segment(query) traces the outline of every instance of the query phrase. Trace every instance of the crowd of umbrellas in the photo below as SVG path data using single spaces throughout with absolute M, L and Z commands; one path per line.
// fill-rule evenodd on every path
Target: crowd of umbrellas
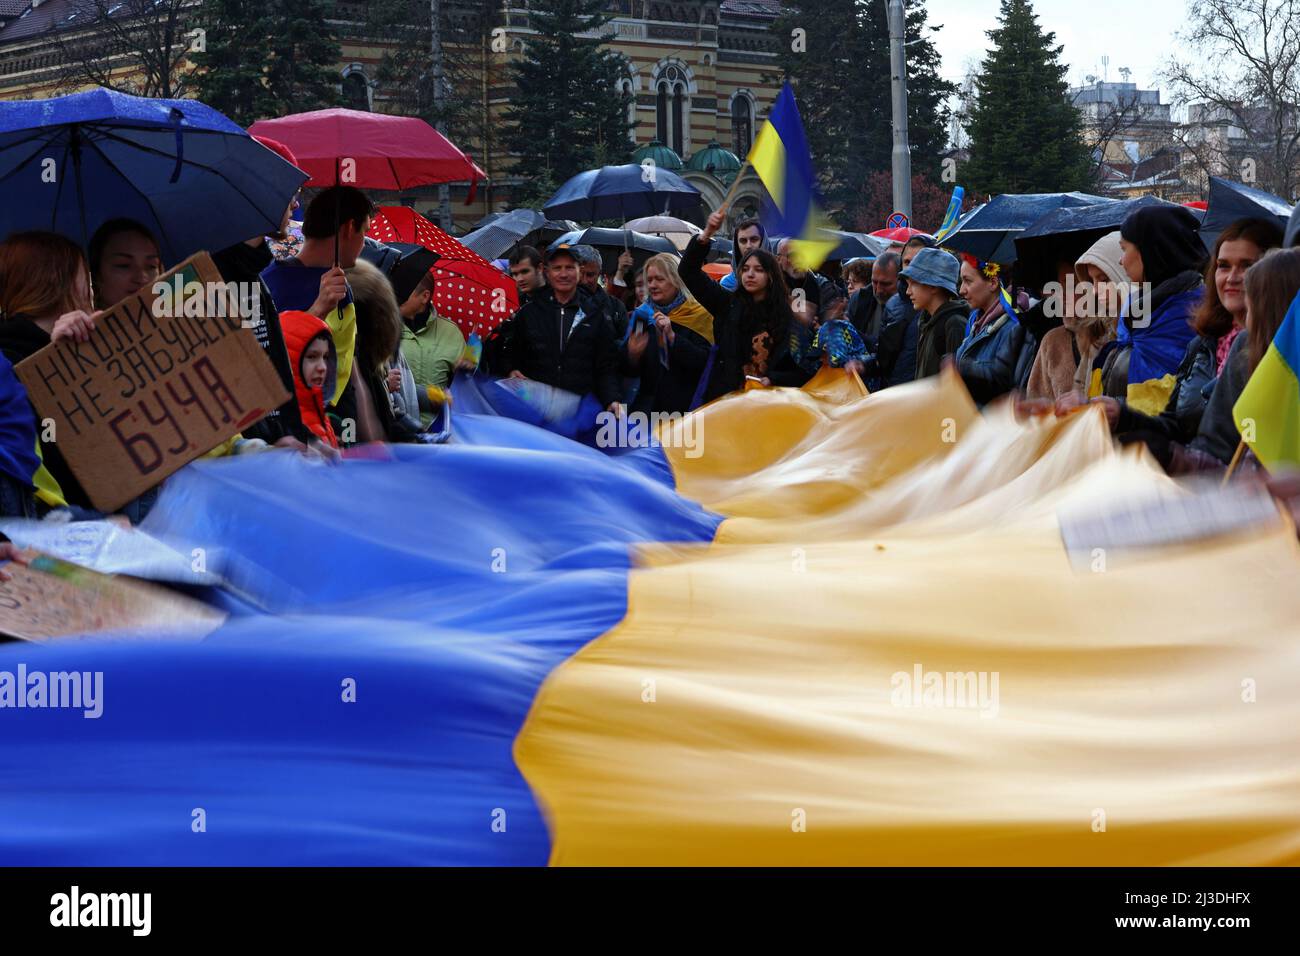
M 201 101 L 140 98 L 100 88 L 59 98 L 0 104 L 0 185 L 6 198 L 0 232 L 47 228 L 84 243 L 102 223 L 117 217 L 135 218 L 154 233 L 169 268 L 200 250 L 214 251 L 277 229 L 285 209 L 301 189 L 346 183 L 365 190 L 395 192 L 444 183 L 470 183 L 470 201 L 486 174 L 463 151 L 422 120 L 342 109 L 316 111 L 256 122 L 247 131 Z M 707 215 L 699 190 L 670 170 L 627 163 L 583 172 L 564 183 L 541 210 L 519 209 L 489 214 L 457 240 L 406 205 L 381 206 L 365 256 L 386 269 L 403 257 L 419 255 L 438 278 L 435 307 L 469 333 L 487 334 L 504 316 L 487 304 L 504 295 L 512 311 L 517 302 L 514 282 L 495 264 L 521 243 L 545 249 L 560 242 L 595 246 L 610 273 L 625 250 L 637 264 L 659 252 L 679 253 L 701 228 L 689 220 Z M 1018 283 L 1034 286 L 1053 278 L 1056 262 L 1074 259 L 1138 207 L 1171 204 L 1153 197 L 1119 200 L 1079 193 L 1000 195 L 964 214 L 941 239 L 946 248 L 1015 267 Z M 1224 225 L 1244 216 L 1270 216 L 1285 224 L 1291 205 L 1274 195 L 1220 178 L 1212 178 L 1201 231 L 1208 249 Z M 867 233 L 825 230 L 837 243 L 830 260 L 871 259 L 920 230 L 904 226 Z M 254 133 L 288 145 L 297 160 L 295 166 L 251 138 Z M 713 251 L 715 260 L 730 255 L 729 242 L 719 237 Z

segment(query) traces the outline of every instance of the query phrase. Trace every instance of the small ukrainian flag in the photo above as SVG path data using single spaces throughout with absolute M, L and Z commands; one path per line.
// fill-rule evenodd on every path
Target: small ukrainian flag
M 791 87 L 787 81 L 783 86 L 748 156 L 748 161 L 762 181 L 772 201 L 772 209 L 766 212 L 764 225 L 769 235 L 782 235 L 792 237 L 791 258 L 799 269 L 817 270 L 839 242 L 818 230 L 831 227 L 817 185 L 808 144 Z
M 1243 439 L 1263 465 L 1272 471 L 1280 467 L 1300 467 L 1300 294 L 1291 305 L 1282 324 L 1233 408 L 1234 420 Z

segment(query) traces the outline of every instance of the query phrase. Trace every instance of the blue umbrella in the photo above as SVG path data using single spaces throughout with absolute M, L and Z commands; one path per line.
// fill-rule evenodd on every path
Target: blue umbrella
M 170 100 L 135 97 L 101 88 L 58 98 L 0 104 L 0 193 L 6 197 L 0 208 L 0 237 L 19 230 L 38 229 L 59 232 L 85 245 L 98 227 L 113 217 L 129 217 L 142 223 L 157 237 L 165 264 L 174 264 L 199 250 L 218 250 L 278 229 L 285 209 L 308 176 L 250 137 L 246 131 L 215 110 L 195 100 Z
M 1050 212 L 1061 207 L 1113 203 L 1113 200 L 1081 193 L 1005 194 L 997 196 L 964 219 L 957 228 L 943 243 L 944 248 L 967 253 L 982 260 L 1008 264 L 1016 260 L 1015 237 Z
M 565 218 L 585 221 L 615 219 L 621 222 L 646 216 L 694 212 L 701 200 L 700 192 L 676 174 L 664 168 L 637 164 L 607 166 L 577 174 L 566 182 L 543 207 L 544 214 L 553 219 Z
M 1062 206 L 1050 212 L 1015 237 L 1017 283 L 1033 288 L 1039 288 L 1046 283 L 1057 279 L 1056 266 L 1059 261 L 1074 262 L 1098 240 L 1109 233 L 1118 230 L 1127 216 L 1136 210 L 1150 206 L 1173 206 L 1178 205 L 1152 196 L 1144 196 L 1139 198 L 1084 206 Z
M 1229 225 L 1242 218 L 1262 218 L 1276 222 L 1279 228 L 1285 231 L 1293 206 L 1283 199 L 1259 189 L 1218 177 L 1210 177 L 1209 201 L 1199 233 L 1208 251 L 1212 250 L 1219 234 Z

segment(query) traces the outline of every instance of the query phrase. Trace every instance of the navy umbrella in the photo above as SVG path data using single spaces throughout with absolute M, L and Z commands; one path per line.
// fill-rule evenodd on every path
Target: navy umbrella
M 688 213 L 695 211 L 701 199 L 700 191 L 676 174 L 664 168 L 647 165 L 628 164 L 615 166 L 607 166 L 577 174 L 562 185 L 542 209 L 548 217 L 587 221 L 611 219 L 622 222 L 646 216 Z
M 1136 210 L 1150 206 L 1173 206 L 1178 205 L 1152 196 L 1144 196 L 1139 198 L 1084 206 L 1063 206 L 1050 212 L 1019 234 L 1014 240 L 1017 257 L 1015 275 L 1017 283 L 1033 288 L 1040 288 L 1046 283 L 1057 279 L 1056 268 L 1059 261 L 1074 262 L 1097 241 L 1109 233 L 1118 230 L 1127 216 Z
M 57 98 L 0 104 L 0 223 L 0 237 L 19 230 L 38 229 L 59 232 L 85 245 L 98 227 L 109 219 L 127 216 L 145 225 L 158 239 L 164 262 L 171 266 L 199 250 L 218 250 L 278 229 L 286 208 L 307 177 L 219 112 L 195 100 L 169 100 L 135 97 L 101 88 Z
M 1022 194 L 1004 194 L 995 197 L 960 223 L 958 227 L 942 244 L 944 248 L 966 253 L 982 260 L 1008 264 L 1016 261 L 1015 237 L 1050 212 L 1062 207 L 1091 205 L 1115 202 L 1111 199 L 1075 192 L 1065 193 Z
M 1219 234 L 1231 223 L 1244 218 L 1261 218 L 1275 221 L 1282 230 L 1286 229 L 1293 205 L 1270 193 L 1239 183 L 1218 177 L 1211 177 L 1207 210 L 1199 233 L 1208 250 L 1212 250 Z
M 664 252 L 680 257 L 680 252 L 670 239 L 624 229 L 591 227 L 584 230 L 577 230 L 564 234 L 552 242 L 549 248 L 553 249 L 563 244 L 592 246 L 601 254 L 603 272 L 611 275 L 616 271 L 618 258 L 625 249 L 633 254 L 634 262 L 638 267 L 653 255 Z
M 517 245 L 543 245 L 566 233 L 580 228 L 577 223 L 566 219 L 549 219 L 543 214 L 535 210 L 523 208 L 496 215 L 492 220 L 481 225 L 460 239 L 463 245 L 489 260 L 501 258 Z

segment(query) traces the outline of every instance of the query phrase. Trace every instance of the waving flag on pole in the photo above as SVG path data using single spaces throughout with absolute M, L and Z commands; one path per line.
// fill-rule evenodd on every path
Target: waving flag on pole
M 961 211 L 964 201 L 964 188 L 960 186 L 955 186 L 942 222 L 935 234 L 935 240 L 941 244 L 954 230 L 961 217 Z
M 797 268 L 816 270 L 838 244 L 838 238 L 829 238 L 818 230 L 830 226 L 817 185 L 809 149 L 792 88 L 787 81 L 783 86 L 764 125 L 756 138 L 747 160 L 762 181 L 772 201 L 763 218 L 768 234 L 793 237 L 791 256 Z
M 1281 466 L 1300 467 L 1300 296 L 1296 296 L 1267 351 L 1261 359 L 1233 408 L 1233 417 L 1243 439 L 1263 465 L 1271 470 Z

